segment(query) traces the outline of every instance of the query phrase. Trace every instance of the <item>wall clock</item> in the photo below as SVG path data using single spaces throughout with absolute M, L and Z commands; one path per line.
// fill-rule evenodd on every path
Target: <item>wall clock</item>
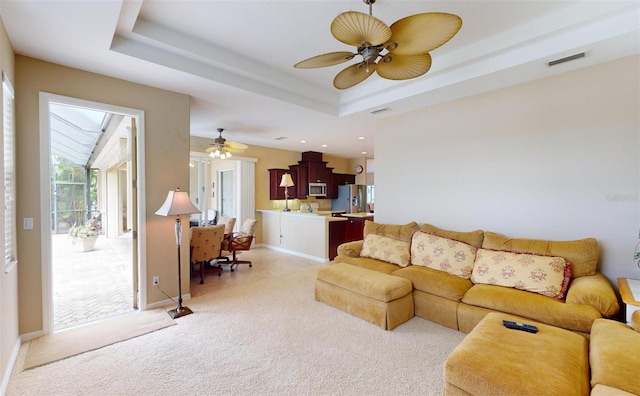
M 364 169 L 362 165 L 357 165 L 355 168 L 355 172 L 358 174 L 361 174 L 362 173 Z

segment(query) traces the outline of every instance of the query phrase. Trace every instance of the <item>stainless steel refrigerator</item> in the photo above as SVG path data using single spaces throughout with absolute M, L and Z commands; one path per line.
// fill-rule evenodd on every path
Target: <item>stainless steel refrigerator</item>
M 338 198 L 333 200 L 332 201 L 332 210 L 343 210 L 347 213 L 358 213 L 373 212 L 374 192 L 374 186 L 370 185 L 343 185 L 338 187 Z

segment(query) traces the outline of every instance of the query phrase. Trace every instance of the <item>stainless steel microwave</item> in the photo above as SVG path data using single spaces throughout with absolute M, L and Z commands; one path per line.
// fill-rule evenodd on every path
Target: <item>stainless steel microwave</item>
M 308 194 L 310 196 L 326 196 L 326 183 L 309 183 Z

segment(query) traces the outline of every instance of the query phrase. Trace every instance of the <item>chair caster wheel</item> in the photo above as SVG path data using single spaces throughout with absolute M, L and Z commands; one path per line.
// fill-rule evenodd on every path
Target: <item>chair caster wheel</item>
M 220 277 L 222 273 L 220 272 L 218 272 L 218 276 Z
M 250 269 L 252 266 L 252 264 L 249 264 Z
M 232 272 L 236 271 L 232 268 L 229 270 Z

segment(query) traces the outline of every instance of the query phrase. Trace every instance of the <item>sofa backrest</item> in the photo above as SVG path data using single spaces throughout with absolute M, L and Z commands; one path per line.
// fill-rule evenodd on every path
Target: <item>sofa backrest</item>
M 410 243 L 412 236 L 415 231 L 419 230 L 419 226 L 415 221 L 404 225 L 384 224 L 367 220 L 364 225 L 363 234 L 363 239 L 366 239 L 367 235 L 372 234 L 392 238 L 401 241 Z
M 572 274 L 572 278 L 591 275 L 595 274 L 600 253 L 597 241 L 593 238 L 587 238 L 578 240 L 562 241 L 556 241 L 529 239 L 511 238 L 487 231 L 485 231 L 482 248 L 486 249 L 512 251 L 513 252 L 562 257 L 571 263 Z
M 429 224 L 425 223 L 421 226 L 421 231 L 441 237 L 454 240 L 468 244 L 478 248 L 482 247 L 483 240 L 484 236 L 483 230 L 478 230 L 466 232 L 453 231 L 445 230 Z

